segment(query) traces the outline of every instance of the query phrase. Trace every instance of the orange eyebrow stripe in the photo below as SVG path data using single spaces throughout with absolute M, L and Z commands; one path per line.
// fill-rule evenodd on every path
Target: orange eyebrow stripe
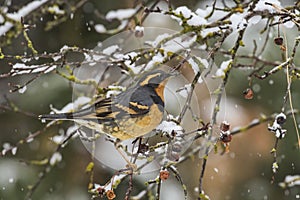
M 131 104 L 133 106 L 138 108 L 139 109 L 145 110 L 149 109 L 149 107 L 145 105 L 141 105 L 136 102 L 129 102 L 129 104 Z
M 147 76 L 147 78 L 140 83 L 140 86 L 143 86 L 149 83 L 149 79 L 150 80 L 155 77 L 160 75 L 160 73 L 155 73 L 157 74 L 154 74 Z

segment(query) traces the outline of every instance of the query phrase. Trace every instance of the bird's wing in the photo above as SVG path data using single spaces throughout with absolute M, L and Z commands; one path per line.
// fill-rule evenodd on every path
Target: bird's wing
M 153 104 L 154 103 L 151 97 L 150 96 L 148 91 L 142 88 L 138 88 L 133 94 L 130 99 L 129 104 L 129 108 L 135 111 L 134 115 L 143 115 L 149 112 L 150 110 L 150 108 Z
M 126 116 L 131 118 L 133 117 L 137 117 L 148 113 L 153 102 L 149 95 L 147 91 L 142 89 L 143 88 L 135 88 L 127 90 L 125 94 L 123 94 L 119 96 L 113 101 L 112 108 L 112 113 L 117 113 L 116 118 L 126 117 Z

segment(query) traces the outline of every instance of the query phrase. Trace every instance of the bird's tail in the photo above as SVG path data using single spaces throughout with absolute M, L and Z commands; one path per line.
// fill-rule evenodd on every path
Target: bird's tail
M 39 119 L 44 121 L 47 120 L 65 120 L 82 119 L 89 118 L 89 117 L 94 111 L 94 107 L 89 107 L 78 111 L 66 113 L 47 114 L 40 115 L 39 118 Z
M 39 119 L 42 120 L 70 120 L 74 119 L 74 117 L 73 113 L 59 113 L 57 114 L 47 114 L 39 115 Z

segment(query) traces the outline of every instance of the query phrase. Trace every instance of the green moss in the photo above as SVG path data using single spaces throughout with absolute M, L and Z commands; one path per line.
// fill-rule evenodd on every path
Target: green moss
M 209 200 L 209 197 L 203 193 L 201 193 L 200 195 L 199 193 L 199 198 L 202 200 Z
M 93 170 L 94 166 L 94 162 L 90 162 L 87 166 L 86 168 L 86 172 L 91 172 Z
M 32 42 L 27 33 L 25 29 L 23 32 L 23 34 L 27 42 L 28 48 L 32 50 L 31 51 L 34 53 L 32 54 L 37 54 L 38 52 L 34 47 Z
M 243 13 L 244 11 L 244 9 L 239 5 L 238 7 L 234 8 L 235 13 L 236 12 Z
M 121 180 L 118 179 L 118 181 L 117 179 L 113 185 L 113 188 L 116 189 L 121 182 Z
M 244 47 L 245 45 L 243 41 L 241 40 L 240 39 L 239 44 L 240 46 Z
M 0 47 L 0 59 L 4 59 L 5 57 L 6 56 L 2 53 L 2 49 Z

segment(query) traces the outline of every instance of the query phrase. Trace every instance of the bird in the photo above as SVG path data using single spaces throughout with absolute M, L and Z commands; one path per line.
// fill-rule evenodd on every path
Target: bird
M 38 116 L 42 120 L 71 120 L 81 125 L 96 131 L 113 137 L 120 140 L 134 139 L 145 135 L 155 129 L 161 122 L 163 118 L 165 105 L 164 94 L 165 86 L 172 74 L 161 70 L 152 70 L 154 71 L 147 72 L 133 85 L 129 87 L 125 91 L 113 96 L 96 100 L 93 104 L 86 108 L 76 111 L 67 113 L 45 114 Z

